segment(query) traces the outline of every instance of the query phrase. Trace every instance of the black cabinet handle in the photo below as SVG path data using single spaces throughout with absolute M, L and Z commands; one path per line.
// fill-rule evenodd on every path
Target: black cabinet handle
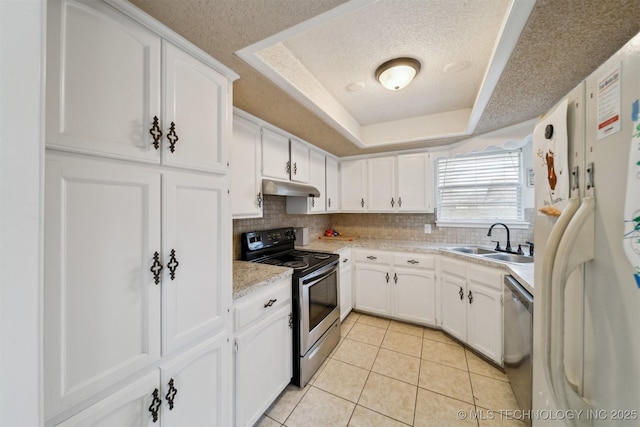
M 160 146 L 160 141 L 162 137 L 162 133 L 161 129 L 159 125 L 158 117 L 154 115 L 153 124 L 150 130 L 150 134 L 152 135 L 153 139 L 153 143 L 152 143 L 155 149 L 158 150 Z
M 311 203 L 312 207 L 315 207 L 315 197 L 312 197 Z
M 293 170 L 294 175 L 297 175 L 297 162 L 295 162 L 294 161 Z
M 365 203 L 363 197 L 361 200 L 361 207 L 364 208 Z
M 469 303 L 471 304 L 473 300 L 473 297 L 472 292 L 473 291 L 469 290 L 468 295 Z
M 262 207 L 262 203 L 263 199 L 260 191 L 257 196 L 257 204 L 259 208 Z
M 328 206 L 330 209 L 331 205 L 331 198 L 328 198 Z
M 349 262 L 347 261 L 350 259 L 346 258 L 344 260 L 343 258 L 343 263 Z
M 163 267 L 159 259 L 159 253 L 154 251 L 154 255 L 153 259 L 154 261 L 150 269 L 151 272 L 153 273 L 154 279 L 155 284 L 158 285 L 160 281 L 160 277 Z
M 174 380 L 172 377 L 168 383 L 169 387 L 169 388 L 167 393 L 165 397 L 169 405 L 169 409 L 172 410 L 174 406 L 174 401 L 178 390 L 175 388 L 174 384 Z
M 394 199 L 392 196 L 391 202 L 391 206 L 394 207 L 395 201 L 394 203 Z
M 170 130 L 168 134 L 167 135 L 167 139 L 169 140 L 171 153 L 175 153 L 175 146 L 179 139 L 179 138 L 175 130 L 175 123 L 171 122 Z
M 408 260 L 407 262 L 413 265 L 418 264 L 419 264 L 419 261 L 411 259 L 412 260 Z
M 398 199 L 398 204 L 400 208 L 402 205 L 402 201 L 400 196 Z
M 179 264 L 179 263 L 176 257 L 176 253 L 174 249 L 172 249 L 170 253 L 170 258 L 169 262 L 167 265 L 168 269 L 169 267 L 170 275 L 170 279 L 173 280 L 175 279 L 175 273 Z
M 158 418 L 159 409 L 161 404 L 161 400 L 159 398 L 159 390 L 156 388 L 152 394 L 153 398 L 152 402 L 148 409 L 151 413 L 153 422 L 157 422 Z
M 290 161 L 287 161 L 286 163 L 285 170 L 287 174 L 290 174 L 291 170 L 291 165 Z
M 273 304 L 278 300 L 276 299 L 271 299 L 266 303 L 264 304 L 264 308 L 267 308 L 273 306 Z
M 459 293 L 461 301 L 462 299 L 463 301 L 464 295 L 464 293 L 462 287 L 460 287 Z
M 374 256 L 367 256 L 367 259 L 371 260 L 375 260 L 378 258 Z
M 389 281 L 390 277 L 388 271 L 386 274 L 386 282 L 389 283 Z
M 394 281 L 397 285 L 398 281 L 398 278 L 397 273 L 394 273 Z

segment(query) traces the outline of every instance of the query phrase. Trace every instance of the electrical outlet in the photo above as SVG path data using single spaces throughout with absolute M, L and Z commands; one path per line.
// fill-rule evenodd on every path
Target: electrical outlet
M 424 233 L 431 233 L 431 224 L 424 224 Z

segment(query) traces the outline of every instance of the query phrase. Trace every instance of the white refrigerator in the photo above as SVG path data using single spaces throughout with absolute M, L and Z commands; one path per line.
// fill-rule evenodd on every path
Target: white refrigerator
M 535 262 L 534 293 L 533 410 L 522 418 L 531 418 L 533 426 L 640 426 L 640 86 L 640 33 L 594 72 L 537 122 L 533 137 L 536 207 L 534 226 Z

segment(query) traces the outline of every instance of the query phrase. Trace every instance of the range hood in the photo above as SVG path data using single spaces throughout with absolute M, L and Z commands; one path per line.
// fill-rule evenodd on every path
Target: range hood
M 293 196 L 302 197 L 319 197 L 320 193 L 318 189 L 310 185 L 284 181 L 280 181 L 268 179 L 263 179 L 262 184 L 262 190 L 263 194 L 268 195 Z

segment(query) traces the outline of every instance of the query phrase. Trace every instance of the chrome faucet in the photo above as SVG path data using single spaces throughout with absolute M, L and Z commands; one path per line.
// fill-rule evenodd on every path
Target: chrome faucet
M 507 237 L 506 247 L 504 251 L 507 252 L 512 252 L 512 250 L 510 242 L 510 231 L 506 224 L 502 223 L 496 223 L 492 224 L 487 234 L 487 236 L 491 237 L 492 230 L 496 225 L 500 225 L 502 226 L 506 229 Z M 502 250 L 499 246 L 499 241 L 497 244 L 496 250 Z

